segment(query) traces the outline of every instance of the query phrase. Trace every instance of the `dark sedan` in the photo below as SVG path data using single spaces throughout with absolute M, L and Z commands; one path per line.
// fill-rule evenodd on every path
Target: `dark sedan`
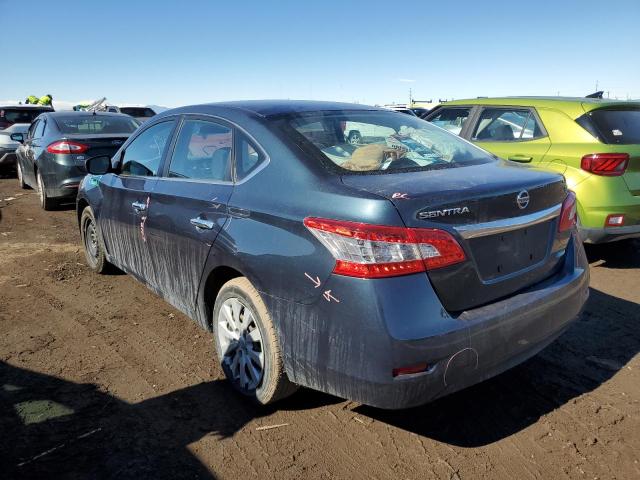
M 359 105 L 318 102 L 250 101 L 193 106 L 166 111 L 142 126 L 111 159 L 97 156 L 87 161 L 88 175 L 81 184 L 76 210 L 89 266 L 100 273 L 114 265 L 131 274 L 214 335 L 219 361 L 234 388 L 264 404 L 283 398 L 301 385 L 383 408 L 401 408 L 421 404 L 489 378 L 536 354 L 565 330 L 580 312 L 588 296 L 588 265 L 575 229 L 575 198 L 559 175 L 507 163 L 417 117 Z M 349 142 L 348 132 L 359 130 L 359 142 Z
M 114 154 L 139 125 L 137 121 L 124 114 L 77 112 L 56 112 L 42 114 L 36 118 L 25 135 L 20 133 L 11 135 L 12 139 L 20 141 L 21 145 L 16 149 L 18 178 L 21 188 L 29 186 L 38 190 L 42 207 L 47 211 L 61 202 L 75 199 L 80 181 L 86 173 L 85 160 L 93 156 Z

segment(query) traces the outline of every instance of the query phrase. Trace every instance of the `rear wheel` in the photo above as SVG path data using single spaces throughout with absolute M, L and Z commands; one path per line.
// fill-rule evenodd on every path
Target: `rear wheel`
M 22 189 L 27 189 L 27 185 L 24 180 L 23 171 L 22 173 L 22 168 L 19 162 L 17 162 L 16 165 L 17 175 L 19 186 Z
M 57 202 L 53 199 L 48 196 L 46 191 L 46 187 L 44 181 L 40 172 L 38 170 L 37 175 L 37 184 L 41 207 L 45 210 L 51 210 L 56 207 Z
M 80 222 L 81 230 L 81 235 L 87 263 L 91 270 L 97 273 L 103 273 L 107 271 L 111 265 L 106 259 L 105 250 L 97 231 L 96 222 L 91 207 L 87 206 L 83 211 Z
M 270 316 L 260 296 L 248 279 L 240 277 L 228 282 L 222 287 L 216 300 L 213 316 L 213 329 L 218 357 L 226 376 L 236 390 L 262 404 L 268 404 L 289 396 L 296 391 L 297 387 L 289 381 L 285 373 L 275 329 Z

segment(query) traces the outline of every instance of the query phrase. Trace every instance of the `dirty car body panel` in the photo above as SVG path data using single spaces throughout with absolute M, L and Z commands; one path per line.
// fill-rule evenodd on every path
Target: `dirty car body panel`
M 212 329 L 212 309 L 220 284 L 231 275 L 247 277 L 259 293 L 275 324 L 286 373 L 291 382 L 382 408 L 403 408 L 421 404 L 486 379 L 532 356 L 560 335 L 580 313 L 588 295 L 588 268 L 575 228 L 560 229 L 568 194 L 561 175 L 510 165 L 415 117 L 364 106 L 324 102 L 258 101 L 201 105 L 168 110 L 144 124 L 112 158 L 112 173 L 84 178 L 78 196 L 78 215 L 90 205 L 110 262 L 126 270 L 207 329 Z M 373 278 L 336 270 L 340 262 L 318 228 L 338 222 L 338 231 L 373 228 L 383 240 L 397 235 L 435 235 L 457 248 L 457 261 L 446 266 L 427 268 L 422 260 L 407 263 L 416 270 L 390 274 L 395 264 L 382 265 Z M 201 144 L 183 150 L 182 136 L 191 129 L 211 143 L 228 170 L 200 169 Z M 348 143 L 346 123 L 380 122 L 388 132 L 361 139 L 363 144 Z M 157 148 L 145 165 L 148 170 L 122 171 L 143 142 L 145 133 Z M 358 171 L 356 149 L 379 152 L 385 165 L 374 171 Z M 454 152 L 442 160 L 437 146 L 454 140 Z M 376 256 L 386 247 L 375 244 L 369 254 Z M 442 255 L 421 244 L 423 255 Z M 437 140 L 425 151 L 425 135 Z

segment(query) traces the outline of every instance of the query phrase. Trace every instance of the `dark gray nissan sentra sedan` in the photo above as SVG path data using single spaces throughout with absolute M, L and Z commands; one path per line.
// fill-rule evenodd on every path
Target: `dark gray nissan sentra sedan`
M 246 101 L 192 106 L 166 111 L 143 125 L 112 158 L 94 157 L 86 162 L 90 174 L 82 182 L 77 201 L 77 214 L 89 266 L 99 273 L 113 265 L 129 273 L 213 333 L 221 366 L 236 389 L 264 404 L 282 399 L 301 385 L 382 408 L 402 408 L 421 404 L 489 378 L 533 356 L 560 335 L 579 314 L 588 296 L 588 267 L 582 246 L 575 236 L 575 199 L 560 176 L 508 163 L 416 117 L 360 105 L 297 101 Z

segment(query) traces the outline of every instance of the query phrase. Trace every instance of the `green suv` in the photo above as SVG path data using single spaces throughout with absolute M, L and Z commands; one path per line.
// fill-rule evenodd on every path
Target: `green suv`
M 532 165 L 564 174 L 568 185 L 577 195 L 580 231 L 584 242 L 599 243 L 640 236 L 640 102 L 617 101 L 588 98 L 536 97 L 512 97 L 508 98 L 483 98 L 451 101 L 438 106 L 423 118 L 474 143 L 501 158 Z

